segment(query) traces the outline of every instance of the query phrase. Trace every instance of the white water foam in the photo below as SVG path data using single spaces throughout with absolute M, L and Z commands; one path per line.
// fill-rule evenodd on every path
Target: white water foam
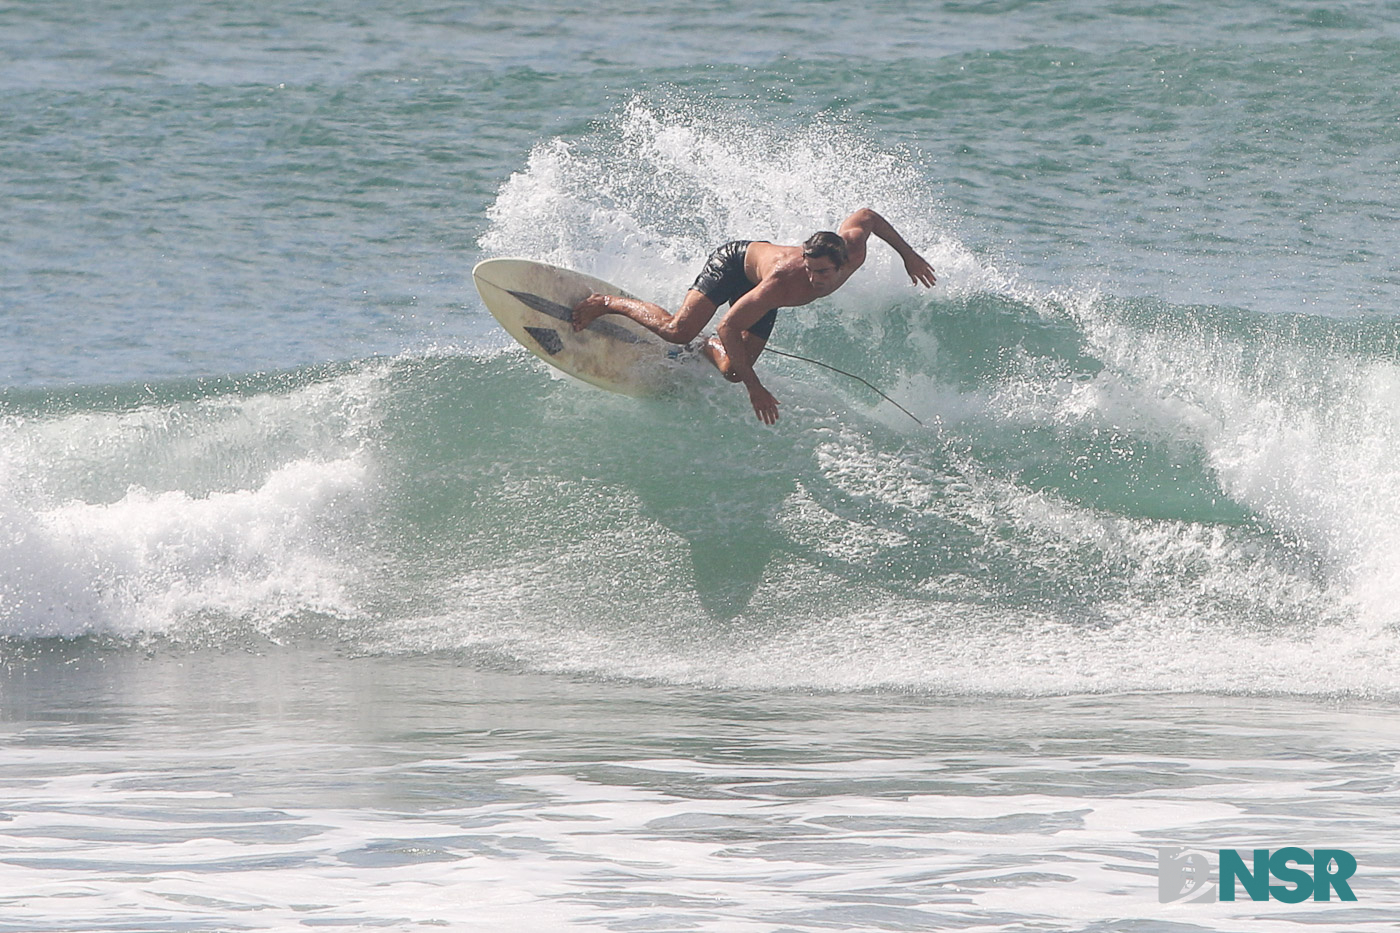
M 1087 331 L 1112 373 L 1080 394 L 1076 402 L 1082 411 L 1172 436 L 1176 441 L 1201 446 L 1224 491 L 1267 521 L 1278 533 L 1292 538 L 1317 557 L 1360 623 L 1377 634 L 1400 622 L 1400 455 L 1400 366 L 1387 359 L 1369 358 L 1354 349 L 1327 349 L 1264 329 L 1230 338 L 1204 328 L 1169 327 L 1156 331 L 1092 310 L 1081 316 Z
M 26 741 L 1 755 L 0 908 L 13 926 L 32 930 L 386 928 L 432 927 L 546 930 L 578 925 L 650 930 L 1007 929 L 1226 929 L 1265 933 L 1307 929 L 1384 929 L 1397 893 L 1393 849 L 1393 711 L 1322 712 L 1310 704 L 1155 697 L 931 703 L 892 697 L 712 696 L 621 686 L 554 685 L 544 678 L 481 678 L 421 659 L 395 672 L 381 660 L 340 674 L 354 690 L 325 697 L 314 688 L 326 665 L 287 659 L 284 719 L 262 716 L 263 737 L 251 738 L 241 717 L 209 718 L 201 703 L 155 707 L 155 724 L 125 723 L 121 733 L 140 740 L 77 745 L 58 725 L 34 723 Z M 1158 903 L 1156 848 L 1171 845 L 1247 848 L 1271 842 L 1313 846 L 1344 844 L 1360 861 L 1355 904 Z M 250 687 L 225 660 L 203 669 L 231 678 L 210 688 L 214 708 L 244 710 Z M 363 715 L 366 684 L 376 685 L 374 716 Z M 324 701 L 293 713 L 307 695 Z
M 0 484 L 0 635 L 37 637 L 165 632 L 200 618 L 234 620 L 263 627 L 310 612 L 352 617 L 356 611 L 344 588 L 351 572 L 335 555 L 334 530 L 360 506 L 372 473 L 363 444 L 369 374 L 361 373 L 277 395 L 222 396 L 115 412 L 86 411 L 55 417 L 14 418 L 4 424 Z
M 349 459 L 329 462 L 298 461 L 280 468 L 259 488 L 197 497 L 181 492 L 152 493 L 136 487 L 116 503 L 71 503 L 32 512 L 11 504 L 0 516 L 8 532 L 0 546 L 0 561 L 7 567 L 0 592 L 0 632 L 21 637 L 72 636 L 97 632 L 128 634 L 164 631 L 203 612 L 241 620 L 251 616 L 263 621 L 310 612 L 354 614 L 344 592 L 344 572 L 331 557 L 319 554 L 317 523 L 324 514 L 342 506 L 365 483 L 365 465 Z

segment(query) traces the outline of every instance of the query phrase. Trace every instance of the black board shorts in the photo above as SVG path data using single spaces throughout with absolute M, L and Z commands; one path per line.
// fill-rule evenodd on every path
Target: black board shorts
M 734 302 L 756 286 L 745 274 L 745 259 L 748 246 L 754 241 L 736 240 L 723 244 L 712 252 L 691 288 L 703 294 L 718 306 L 727 302 L 732 306 Z M 766 340 L 775 326 L 778 308 L 768 312 L 746 330 L 749 334 Z

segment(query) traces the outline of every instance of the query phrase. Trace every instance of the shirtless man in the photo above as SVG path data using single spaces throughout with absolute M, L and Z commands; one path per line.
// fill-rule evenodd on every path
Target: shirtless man
M 911 282 L 931 288 L 936 282 L 933 268 L 875 211 L 864 207 L 846 218 L 835 233 L 826 230 L 813 235 L 801 246 L 783 246 L 764 241 L 733 241 L 714 250 L 674 316 L 651 302 L 610 295 L 591 294 L 574 308 L 573 327 L 579 332 L 603 314 L 623 314 L 670 342 L 683 344 L 693 340 L 727 300 L 731 307 L 716 326 L 717 338 L 709 338 L 700 351 L 731 381 L 745 384 L 758 419 L 771 426 L 778 418 L 778 401 L 762 386 L 752 367 L 766 344 L 780 308 L 804 305 L 836 291 L 866 260 L 867 242 L 872 234 L 887 242 L 902 258 Z

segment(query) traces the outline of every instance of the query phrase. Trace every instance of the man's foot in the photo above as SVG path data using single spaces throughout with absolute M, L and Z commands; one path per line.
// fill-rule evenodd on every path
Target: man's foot
M 586 328 L 601 315 L 609 312 L 607 295 L 592 293 L 573 308 L 572 323 L 573 330 L 577 332 Z

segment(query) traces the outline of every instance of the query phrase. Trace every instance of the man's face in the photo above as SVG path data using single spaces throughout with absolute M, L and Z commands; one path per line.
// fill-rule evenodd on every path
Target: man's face
M 825 293 L 830 291 L 835 287 L 837 280 L 838 267 L 833 260 L 828 257 L 812 257 L 804 256 L 804 264 L 812 287 L 820 293 Z

